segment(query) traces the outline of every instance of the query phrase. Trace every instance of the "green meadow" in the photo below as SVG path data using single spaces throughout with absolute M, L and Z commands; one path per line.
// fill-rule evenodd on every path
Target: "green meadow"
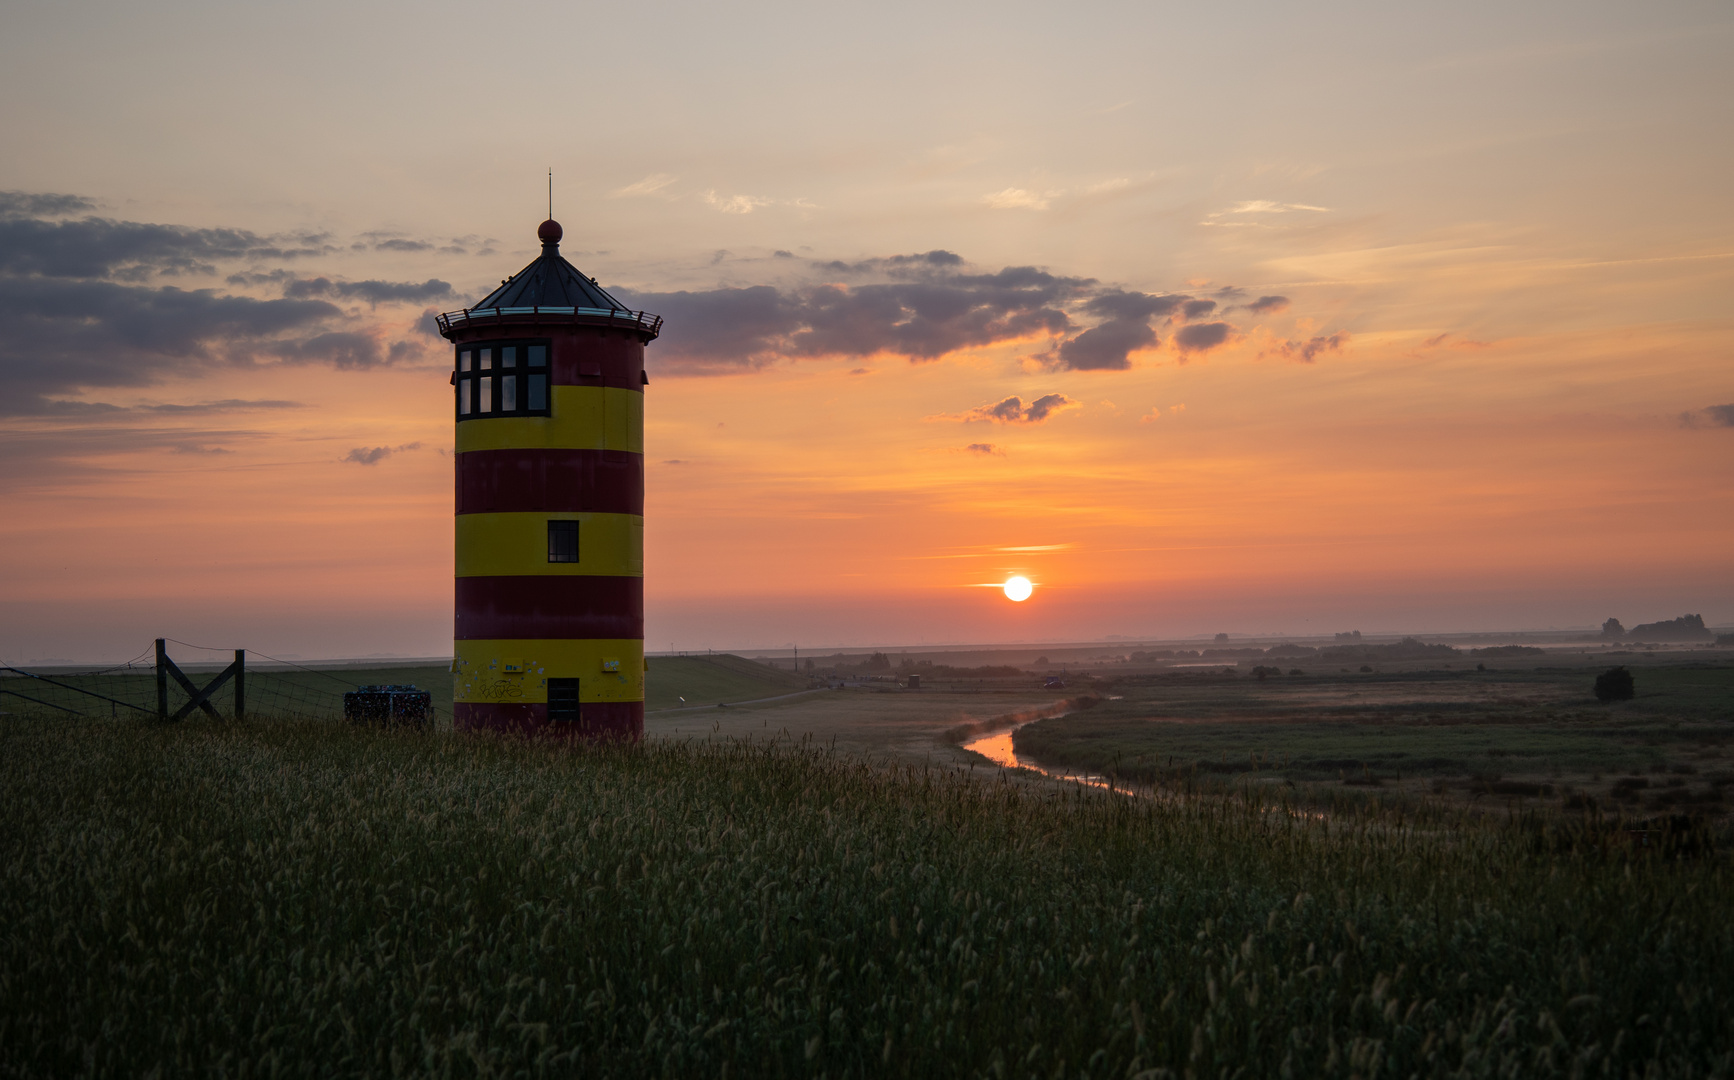
M 1269 791 L 1179 800 L 1143 799 L 950 768 L 870 765 L 798 742 L 656 740 L 637 747 L 582 747 L 290 721 L 148 723 L 8 718 L 0 737 L 0 1075 L 917 1076 L 1071 1077 L 1244 1076 L 1725 1076 L 1734 1070 L 1734 937 L 1727 863 L 1721 855 L 1604 844 L 1541 821 L 1412 824 L 1377 812 L 1297 813 Z

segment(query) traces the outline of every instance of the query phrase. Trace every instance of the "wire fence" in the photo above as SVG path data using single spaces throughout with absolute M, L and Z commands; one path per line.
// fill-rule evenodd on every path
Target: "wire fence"
M 159 673 L 154 646 L 122 664 L 84 670 L 53 668 L 28 669 L 0 664 L 0 718 L 141 720 L 154 721 L 180 713 L 194 698 L 176 678 L 166 678 L 166 715 L 159 707 Z M 251 651 L 245 654 L 244 681 L 232 678 L 209 697 L 208 704 L 224 719 L 263 720 L 339 721 L 345 717 L 344 694 L 360 689 L 361 683 L 330 672 Z M 204 647 L 166 638 L 175 647 L 174 664 L 200 689 L 236 657 L 236 650 Z

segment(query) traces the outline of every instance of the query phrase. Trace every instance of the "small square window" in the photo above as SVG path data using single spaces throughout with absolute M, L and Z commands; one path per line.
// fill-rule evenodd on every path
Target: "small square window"
M 478 380 L 477 398 L 478 396 L 477 411 L 481 413 L 492 413 L 493 381 L 492 377 L 483 377 Z
M 459 371 L 470 371 L 472 366 L 472 350 L 464 350 L 459 353 Z
M 541 368 L 546 366 L 547 347 L 540 345 L 534 345 L 526 347 L 527 359 L 527 366 L 534 368 Z
M 546 398 L 546 375 L 529 375 L 528 380 L 527 409 L 534 411 L 541 411 L 547 409 Z
M 467 415 L 471 413 L 472 380 L 464 380 L 458 383 L 458 410 L 460 415 Z
M 517 347 L 504 347 L 500 350 L 501 360 L 500 366 L 504 368 L 515 368 L 517 365 Z
M 502 376 L 500 380 L 501 384 L 501 412 L 507 412 L 517 411 L 517 376 Z
M 485 348 L 478 350 L 478 368 L 481 370 L 490 370 L 493 366 L 493 350 Z
M 571 520 L 550 520 L 548 524 L 548 562 L 553 563 L 579 563 L 579 522 Z

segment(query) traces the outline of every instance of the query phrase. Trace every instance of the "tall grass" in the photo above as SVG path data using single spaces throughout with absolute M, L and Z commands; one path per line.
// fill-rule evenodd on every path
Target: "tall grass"
M 1055 794 L 956 773 L 880 770 L 804 747 L 733 744 L 574 749 L 473 738 L 397 735 L 306 724 L 231 726 L 189 722 L 179 726 L 21 724 L 0 735 L 0 1074 L 783 1076 L 1369 1076 L 1726 1075 L 1734 1068 L 1734 950 L 1728 870 L 1718 858 L 1673 862 L 1542 852 L 1517 831 L 1417 832 L 1379 820 L 1319 822 L 1219 799 L 1164 806 L 1081 790 Z

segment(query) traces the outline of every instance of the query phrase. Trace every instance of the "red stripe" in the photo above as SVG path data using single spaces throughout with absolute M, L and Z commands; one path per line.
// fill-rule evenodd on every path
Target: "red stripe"
M 456 513 L 545 511 L 617 513 L 643 515 L 644 461 L 642 454 L 609 450 L 543 449 L 500 449 L 463 452 L 456 455 Z
M 517 639 L 643 639 L 643 578 L 622 576 L 547 575 L 468 577 L 456 578 L 456 640 Z
M 580 704 L 580 720 L 575 724 L 549 724 L 546 704 L 500 703 L 460 703 L 454 703 L 454 726 L 461 731 L 487 730 L 529 735 L 577 737 L 597 741 L 641 741 L 644 711 L 642 702 L 597 702 Z

